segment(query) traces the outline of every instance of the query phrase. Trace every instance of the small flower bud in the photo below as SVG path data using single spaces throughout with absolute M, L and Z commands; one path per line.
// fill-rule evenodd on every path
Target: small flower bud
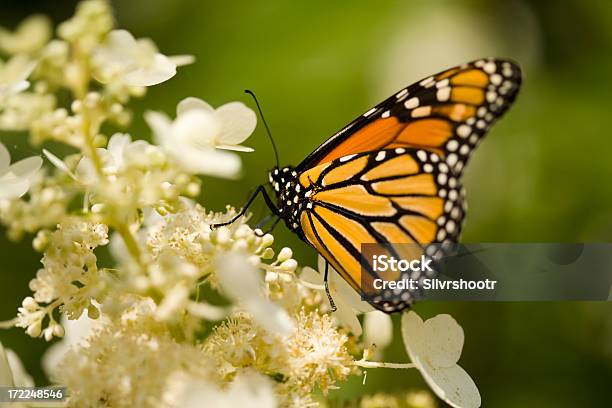
M 53 326 L 53 335 L 59 338 L 60 338 L 64 337 L 65 333 L 65 331 L 62 325 L 61 324 L 57 324 Z
M 37 309 L 38 308 L 38 304 L 36 302 L 33 298 L 28 296 L 22 301 L 22 305 L 25 309 L 29 311 L 33 311 Z
M 271 248 L 266 248 L 263 252 L 261 256 L 262 259 L 271 259 L 273 258 L 275 253 L 273 249 Z
M 267 271 L 265 275 L 265 281 L 268 282 L 273 282 L 278 280 L 279 276 L 279 274 L 275 272 L 269 271 Z
M 72 102 L 71 107 L 72 112 L 76 113 L 80 113 L 82 110 L 83 105 L 81 101 L 80 100 L 76 100 Z
M 282 248 L 278 255 L 278 260 L 279 262 L 283 262 L 291 258 L 292 258 L 293 254 L 292 250 L 290 248 L 286 247 Z
M 26 332 L 30 337 L 36 337 L 40 336 L 41 332 L 41 321 L 37 321 L 27 327 Z
M 274 237 L 270 234 L 265 234 L 262 238 L 262 246 L 264 247 L 268 247 L 273 244 L 274 240 Z
M 298 265 L 297 263 L 298 262 L 293 259 L 289 259 L 283 262 L 282 262 L 280 266 L 282 270 L 288 271 L 290 272 L 295 271 Z
M 200 194 L 200 185 L 196 182 L 192 182 L 187 185 L 187 186 L 185 191 L 188 196 L 193 197 L 194 197 Z
M 103 212 L 105 208 L 105 204 L 99 203 L 98 204 L 94 204 L 91 208 L 92 213 L 97 214 L 99 214 Z
M 52 327 L 48 327 L 42 331 L 43 338 L 48 342 L 52 340 L 53 338 L 53 329 Z

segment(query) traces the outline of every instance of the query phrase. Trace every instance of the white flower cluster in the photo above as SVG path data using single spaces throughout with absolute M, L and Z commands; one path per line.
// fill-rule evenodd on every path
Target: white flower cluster
M 64 337 L 50 349 L 43 363 L 51 380 L 68 387 L 70 407 L 232 407 L 240 405 L 263 408 L 316 406 L 348 377 L 363 375 L 362 368 L 418 368 L 435 394 L 455 407 L 479 407 L 479 393 L 465 372 L 456 364 L 463 344 L 463 332 L 453 319 L 444 315 L 424 322 L 411 311 L 402 318 L 402 334 L 412 363 L 381 363 L 384 349 L 393 341 L 391 317 L 373 309 L 332 269 L 328 286 L 339 310 L 331 315 L 320 272 L 310 268 L 299 268 L 290 248 L 274 251 L 274 237 L 248 226 L 248 215 L 227 226 L 213 228 L 233 218 L 237 212 L 229 206 L 224 213 L 210 212 L 193 200 L 200 194 L 200 176 L 234 178 L 241 172 L 240 153 L 253 151 L 243 144 L 257 126 L 254 111 L 237 101 L 214 108 L 199 98 L 189 97 L 178 103 L 174 120 L 162 112 L 148 111 L 145 115 L 154 144 L 127 133 L 132 115 L 128 105 L 131 99 L 144 96 L 147 88 L 175 77 L 178 67 L 193 62 L 192 56 L 165 56 L 150 39 L 135 39 L 128 31 L 115 29 L 109 2 L 102 0 L 81 1 L 74 16 L 58 26 L 54 40 L 49 20 L 41 16 L 30 17 L 13 30 L 0 30 L 0 130 L 27 130 L 32 145 L 39 148 L 50 163 L 41 170 L 42 157 L 29 157 L 12 164 L 8 149 L 0 142 L 0 220 L 13 240 L 34 233 L 33 248 L 42 253 L 42 267 L 29 284 L 33 295 L 24 299 L 14 319 L 0 323 L 0 327 L 22 327 L 31 337 Z M 0 386 L 32 385 L 15 354 L 0 347 Z M 77 152 L 60 158 L 50 146 L 37 147 L 49 141 L 68 145 Z M 431 394 L 424 392 L 407 394 L 425 408 L 433 405 Z M 396 397 L 380 394 L 363 398 L 361 406 L 368 407 Z M 105 245 L 111 256 L 98 256 Z

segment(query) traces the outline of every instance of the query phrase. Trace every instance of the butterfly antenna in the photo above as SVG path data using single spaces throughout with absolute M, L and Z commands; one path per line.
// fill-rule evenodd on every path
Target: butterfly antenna
M 275 142 L 272 136 L 268 125 L 266 121 L 259 103 L 256 96 L 255 95 L 252 91 L 248 89 L 244 92 L 250 95 L 251 95 L 255 102 L 260 116 L 264 124 L 268 137 L 271 142 L 274 152 L 277 167 L 280 168 L 280 166 L 278 152 Z

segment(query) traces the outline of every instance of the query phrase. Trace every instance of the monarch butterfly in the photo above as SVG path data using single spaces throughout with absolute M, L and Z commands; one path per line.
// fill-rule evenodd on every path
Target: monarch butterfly
M 461 174 L 472 152 L 481 141 L 490 127 L 513 103 L 521 83 L 520 67 L 510 60 L 487 58 L 461 65 L 426 78 L 397 92 L 359 117 L 327 140 L 296 166 L 276 167 L 269 172 L 269 180 L 276 197 L 276 203 L 271 199 L 263 185 L 258 187 L 240 212 L 227 225 L 242 215 L 260 192 L 276 219 L 274 225 L 282 218 L 290 230 L 318 251 L 355 290 L 364 294 L 360 284 L 365 272 L 370 280 L 376 277 L 375 271 L 361 267 L 365 265 L 361 245 L 370 243 L 389 244 L 408 243 L 417 244 L 423 249 L 433 243 L 455 243 L 459 238 L 466 210 L 465 192 L 461 184 Z M 388 291 L 368 300 L 374 307 L 389 313 L 405 309 L 415 300 L 416 294 L 407 290 L 395 301 Z

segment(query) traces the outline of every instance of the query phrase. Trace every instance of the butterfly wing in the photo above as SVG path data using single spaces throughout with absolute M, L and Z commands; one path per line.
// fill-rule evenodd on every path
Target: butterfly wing
M 419 149 L 395 148 L 346 156 L 317 166 L 300 175 L 299 181 L 306 194 L 306 202 L 300 215 L 301 236 L 318 250 L 354 289 L 363 295 L 366 287 L 371 289 L 373 280 L 379 277 L 367 264 L 362 253 L 362 244 L 415 244 L 404 248 L 417 248 L 421 254 L 426 245 L 435 242 L 456 242 L 459 236 L 464 215 L 462 188 L 458 179 L 438 154 Z M 386 312 L 398 311 L 410 305 L 417 295 L 412 291 L 403 291 L 399 298 L 391 292 L 383 291 L 370 301 L 374 306 Z M 419 254 L 391 253 L 405 259 Z M 386 279 L 404 279 L 404 276 L 387 276 Z
M 490 58 L 475 61 L 441 72 L 403 89 L 362 115 L 330 138 L 306 158 L 296 169 L 302 171 L 350 154 L 400 147 L 407 148 L 420 148 L 435 152 L 444 158 L 454 173 L 460 174 L 473 150 L 484 136 L 489 128 L 510 107 L 518 92 L 521 81 L 521 71 L 518 65 L 508 60 Z

